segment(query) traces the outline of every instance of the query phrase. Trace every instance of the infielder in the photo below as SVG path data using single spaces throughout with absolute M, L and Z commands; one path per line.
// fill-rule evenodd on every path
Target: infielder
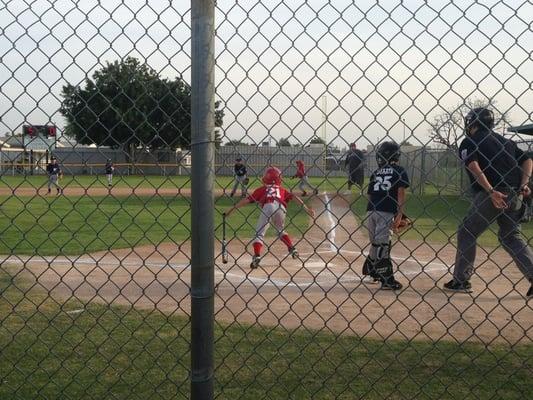
M 249 268 L 255 269 L 259 267 L 264 238 L 266 231 L 271 223 L 276 230 L 279 238 L 287 247 L 289 254 L 294 259 L 298 257 L 298 253 L 289 236 L 284 230 L 287 204 L 291 199 L 300 204 L 310 216 L 314 217 L 314 211 L 310 208 L 297 196 L 292 194 L 281 186 L 282 182 L 281 171 L 275 167 L 268 167 L 262 179 L 264 185 L 254 191 L 251 195 L 237 203 L 226 212 L 227 217 L 236 209 L 251 203 L 258 203 L 261 208 L 261 213 L 257 223 L 255 236 L 253 242 L 253 248 L 254 254 Z
M 111 159 L 107 159 L 105 166 L 105 172 L 108 183 L 108 186 L 111 187 L 112 185 L 113 176 L 114 170 L 114 166 Z
M 62 174 L 62 171 L 59 165 L 58 165 L 56 157 L 51 157 L 51 162 L 47 165 L 46 169 L 48 177 L 48 187 L 47 194 L 51 194 L 51 186 L 55 186 L 57 190 L 57 195 L 62 194 L 63 190 L 58 182 L 59 178 Z
M 241 186 L 241 197 L 246 197 L 247 193 L 248 178 L 247 177 L 247 170 L 241 158 L 236 158 L 234 166 L 234 178 L 235 180 L 233 188 L 229 197 L 233 197 L 239 185 Z
M 391 231 L 395 231 L 401 226 L 405 200 L 405 189 L 409 187 L 409 180 L 406 170 L 398 164 L 400 155 L 400 148 L 398 144 L 387 141 L 380 145 L 376 153 L 376 157 L 379 168 L 371 175 L 368 191 L 368 197 L 367 214 L 365 222 L 369 237 L 371 248 L 363 267 L 363 274 L 371 276 L 376 281 L 381 282 L 381 289 L 392 290 L 400 290 L 403 285 L 394 278 L 392 261 L 390 257 L 390 241 Z
M 318 189 L 312 186 L 309 182 L 307 175 L 306 176 L 305 166 L 304 162 L 301 160 L 297 160 L 296 163 L 297 169 L 296 174 L 292 177 L 295 178 L 299 178 L 300 182 L 299 180 L 298 186 L 302 192 L 302 196 L 307 196 L 306 187 L 310 188 L 313 192 L 314 194 L 318 194 Z

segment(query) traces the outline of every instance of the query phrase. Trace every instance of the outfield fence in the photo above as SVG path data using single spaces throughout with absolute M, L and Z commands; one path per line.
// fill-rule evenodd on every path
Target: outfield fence
M 466 115 L 472 108 L 487 107 L 494 112 L 496 135 L 515 140 L 523 151 L 531 150 L 531 140 L 507 132 L 508 127 L 531 124 L 533 16 L 533 0 L 443 1 L 258 0 L 240 1 L 47 1 L 6 0 L 0 6 L 0 133 L 0 240 L 0 399 L 528 399 L 533 391 L 533 320 L 532 209 L 524 189 L 493 184 L 497 193 L 472 195 L 464 163 L 483 165 L 486 176 L 505 159 L 505 177 L 527 178 L 529 159 L 511 144 L 490 158 L 479 143 L 471 149 L 459 148 L 465 137 Z M 385 142 L 400 149 L 399 161 L 377 165 Z M 271 185 L 255 193 L 263 179 L 277 180 L 271 166 L 278 167 L 289 193 Z M 236 159 L 242 159 L 250 181 L 234 179 Z M 395 210 L 405 190 L 404 218 Z M 104 176 L 108 159 L 114 163 L 113 177 Z M 58 179 L 52 155 L 68 179 Z M 366 193 L 370 190 L 378 200 L 369 206 Z

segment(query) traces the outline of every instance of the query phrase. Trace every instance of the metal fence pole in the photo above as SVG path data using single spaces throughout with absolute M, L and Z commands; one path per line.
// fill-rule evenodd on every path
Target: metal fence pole
M 191 187 L 192 191 L 191 224 L 191 366 L 191 399 L 212 399 L 214 391 L 213 384 L 214 359 L 213 357 L 214 323 L 214 199 L 213 195 L 214 173 L 214 0 L 191 0 L 192 32 L 192 131 L 191 144 L 192 164 Z

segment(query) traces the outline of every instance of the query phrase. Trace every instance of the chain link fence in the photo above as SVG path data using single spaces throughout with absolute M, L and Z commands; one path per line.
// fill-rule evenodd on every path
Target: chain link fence
M 486 148 L 483 140 L 465 151 L 465 114 L 475 106 L 493 110 L 496 136 L 514 140 L 522 151 L 531 150 L 531 141 L 508 128 L 531 124 L 532 88 L 533 1 L 505 0 L 451 2 L 318 0 L 218 1 L 39 1 L 10 0 L 0 3 L 0 172 L 0 399 L 210 399 L 400 399 L 523 399 L 533 392 L 533 337 L 531 240 L 533 235 L 527 196 L 517 200 L 528 169 L 527 157 L 509 143 L 481 169 L 497 192 L 506 193 L 509 210 L 497 211 L 487 194 L 473 195 L 465 164 L 475 160 L 483 167 Z M 396 142 L 401 154 L 395 163 L 396 150 L 383 164 L 383 142 Z M 513 160 L 499 182 L 492 173 L 504 160 Z M 403 219 L 395 218 L 404 192 Z

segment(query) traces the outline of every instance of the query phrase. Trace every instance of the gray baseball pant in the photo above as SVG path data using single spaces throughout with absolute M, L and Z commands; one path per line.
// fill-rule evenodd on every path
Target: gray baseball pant
M 286 215 L 286 210 L 283 205 L 276 201 L 272 203 L 267 203 L 262 207 L 258 222 L 256 228 L 256 234 L 254 240 L 256 242 L 263 243 L 264 238 L 267 230 L 270 224 L 272 224 L 276 230 L 278 237 L 280 237 L 286 234 L 284 230 L 285 221 Z
M 516 194 L 508 193 L 509 208 L 505 210 L 500 210 L 494 207 L 489 194 L 484 192 L 477 192 L 474 196 L 472 204 L 466 216 L 458 229 L 457 238 L 457 251 L 453 276 L 455 280 L 462 282 L 469 280 L 473 273 L 476 254 L 476 242 L 478 237 L 495 221 L 499 224 L 498 238 L 503 247 L 509 254 L 519 269 L 529 281 L 533 279 L 533 252 L 526 242 L 521 237 L 519 221 L 521 217 L 521 211 L 516 209 Z
M 49 175 L 48 184 L 48 190 L 50 190 L 52 186 L 54 186 L 58 189 L 61 189 L 60 185 L 58 183 L 58 175 Z
M 241 186 L 241 193 L 244 197 L 245 196 L 247 192 L 247 188 L 245 184 L 244 183 L 245 178 L 246 180 L 246 175 L 242 176 L 235 176 L 235 182 L 233 188 L 231 192 L 231 195 L 234 195 L 239 185 Z
M 305 189 L 306 187 L 310 188 L 311 191 L 315 191 L 317 189 L 310 184 L 307 176 L 304 176 L 300 178 L 300 181 L 298 185 L 300 189 L 303 192 L 307 191 Z
M 369 258 L 375 260 L 390 258 L 390 250 L 389 245 L 391 234 L 391 229 L 395 215 L 393 213 L 380 211 L 369 211 L 366 216 L 365 225 L 368 231 L 368 235 L 371 246 L 369 253 Z

